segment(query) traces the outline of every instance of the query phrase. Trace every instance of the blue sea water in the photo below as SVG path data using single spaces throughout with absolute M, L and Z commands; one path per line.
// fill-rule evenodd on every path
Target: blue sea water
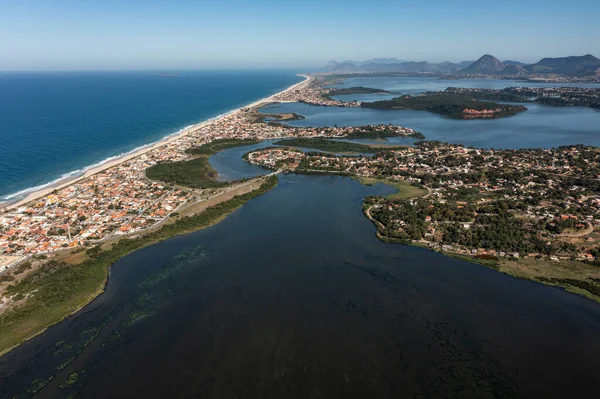
M 165 75 L 143 71 L 0 73 L 0 201 L 10 195 L 31 187 L 43 185 L 88 166 L 156 141 L 185 127 L 219 115 L 279 91 L 302 80 L 294 70 L 230 70 L 226 71 L 185 71 L 175 75 Z

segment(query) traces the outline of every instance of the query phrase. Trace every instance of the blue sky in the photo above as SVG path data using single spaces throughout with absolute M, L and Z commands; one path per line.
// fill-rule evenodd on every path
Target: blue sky
M 488 52 L 500 58 L 536 62 L 540 57 L 592 54 L 600 57 L 600 0 L 548 0 L 453 1 L 447 0 L 361 0 L 307 0 L 303 1 L 241 0 L 140 0 L 0 0 L 0 70 L 111 69 L 181 69 L 267 67 L 320 67 L 329 59 L 360 60 L 376 57 L 394 57 L 405 60 L 450 61 L 472 60 Z

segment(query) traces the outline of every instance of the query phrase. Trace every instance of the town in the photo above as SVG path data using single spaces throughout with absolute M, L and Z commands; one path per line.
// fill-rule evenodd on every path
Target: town
M 380 236 L 395 242 L 417 243 L 448 252 L 481 256 L 546 259 L 556 261 L 573 259 L 594 262 L 598 256 L 599 235 L 595 232 L 600 222 L 600 155 L 596 148 L 580 146 L 562 147 L 555 149 L 513 150 L 485 150 L 435 142 L 422 142 L 413 147 L 380 152 L 374 156 L 338 156 L 320 153 L 306 153 L 292 149 L 267 149 L 255 151 L 248 156 L 249 161 L 273 169 L 282 169 L 299 173 L 329 173 L 374 178 L 384 182 L 398 181 L 424 188 L 427 194 L 419 198 L 391 199 L 383 197 L 368 197 L 365 201 L 365 214 L 375 222 Z
M 0 210 L 0 272 L 16 265 L 33 256 L 101 242 L 105 240 L 136 234 L 160 224 L 172 214 L 207 195 L 204 191 L 150 180 L 145 175 L 146 169 L 159 163 L 181 161 L 191 157 L 185 150 L 222 139 L 249 139 L 260 140 L 293 137 L 387 137 L 393 135 L 411 137 L 424 137 L 412 129 L 391 125 L 321 128 L 297 128 L 275 123 L 254 122 L 258 111 L 255 107 L 237 111 L 194 129 L 162 146 L 61 189 L 56 190 L 49 195 L 17 207 L 8 206 Z M 297 101 L 310 98 L 315 92 L 311 87 L 280 94 L 274 97 L 273 101 Z
M 450 87 L 441 93 L 447 93 L 467 95 L 471 95 L 477 98 L 511 101 L 520 102 L 532 102 L 540 104 L 556 106 L 577 106 L 595 108 L 600 108 L 600 88 L 564 87 L 510 87 L 503 89 L 458 88 L 454 87 Z

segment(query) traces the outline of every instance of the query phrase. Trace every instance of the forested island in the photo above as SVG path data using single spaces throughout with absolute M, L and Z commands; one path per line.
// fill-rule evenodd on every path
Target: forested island
M 477 100 L 473 96 L 466 94 L 442 92 L 429 92 L 416 96 L 411 96 L 407 95 L 388 100 L 361 103 L 360 106 L 364 108 L 368 108 L 388 110 L 399 110 L 404 109 L 428 111 L 452 118 L 459 119 L 490 118 L 495 118 L 511 116 L 527 110 L 524 106 L 518 105 L 499 104 L 497 103 Z
M 357 87 L 343 88 L 335 88 L 328 91 L 328 92 L 322 95 L 329 99 L 334 96 L 344 95 L 363 94 L 388 94 L 393 93 L 386 90 L 374 88 L 365 87 L 361 86 L 355 86 Z

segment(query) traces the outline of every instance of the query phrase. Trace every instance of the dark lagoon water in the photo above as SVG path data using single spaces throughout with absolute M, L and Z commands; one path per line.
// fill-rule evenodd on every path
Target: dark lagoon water
M 363 196 L 388 194 L 393 189 L 382 185 L 367 187 L 345 177 L 283 175 L 277 188 L 242 207 L 219 224 L 208 229 L 172 239 L 135 252 L 114 264 L 106 293 L 83 310 L 0 358 L 0 398 L 25 397 L 52 377 L 36 397 L 131 398 L 199 397 L 214 398 L 465 398 L 589 398 L 596 397 L 600 371 L 600 305 L 562 290 L 512 278 L 477 265 L 452 259 L 427 250 L 388 244 L 376 240 L 375 229 L 359 210 Z M 238 162 L 239 148 L 212 158 L 213 166 L 231 158 L 227 173 L 233 179 L 254 173 Z M 74 372 L 78 377 L 69 387 L 64 384 Z
M 177 76 L 156 75 L 148 71 L 0 73 L 0 191 L 0 201 L 11 194 L 36 186 L 43 185 L 60 178 L 81 173 L 82 169 L 163 138 L 193 124 L 203 121 L 277 92 L 303 79 L 291 70 L 245 70 L 205 71 L 183 71 Z
M 233 180 L 237 179 L 250 178 L 270 173 L 271 171 L 266 169 L 249 163 L 243 160 L 242 156 L 247 153 L 258 149 L 277 145 L 273 144 L 279 140 L 264 140 L 257 144 L 229 149 L 229 150 L 220 152 L 212 156 L 209 161 L 213 168 L 219 173 L 218 180 L 223 181 Z M 327 152 L 314 149 L 301 147 L 296 148 L 306 152 Z M 346 156 L 373 155 L 368 153 L 363 154 L 342 154 Z M 349 141 L 361 141 L 359 140 L 346 140 Z
M 546 148 L 572 144 L 584 144 L 600 146 L 600 110 L 581 107 L 553 107 L 535 104 L 526 104 L 528 110 L 512 117 L 485 120 L 481 119 L 469 120 L 459 120 L 447 118 L 425 111 L 401 110 L 381 110 L 362 108 L 321 107 L 298 103 L 283 103 L 277 112 L 286 113 L 296 112 L 306 118 L 288 123 L 294 126 L 351 126 L 392 123 L 412 128 L 424 134 L 427 140 L 436 140 L 486 148 L 526 148 L 539 147 Z M 410 141 L 403 139 L 389 139 L 390 144 L 405 144 Z

